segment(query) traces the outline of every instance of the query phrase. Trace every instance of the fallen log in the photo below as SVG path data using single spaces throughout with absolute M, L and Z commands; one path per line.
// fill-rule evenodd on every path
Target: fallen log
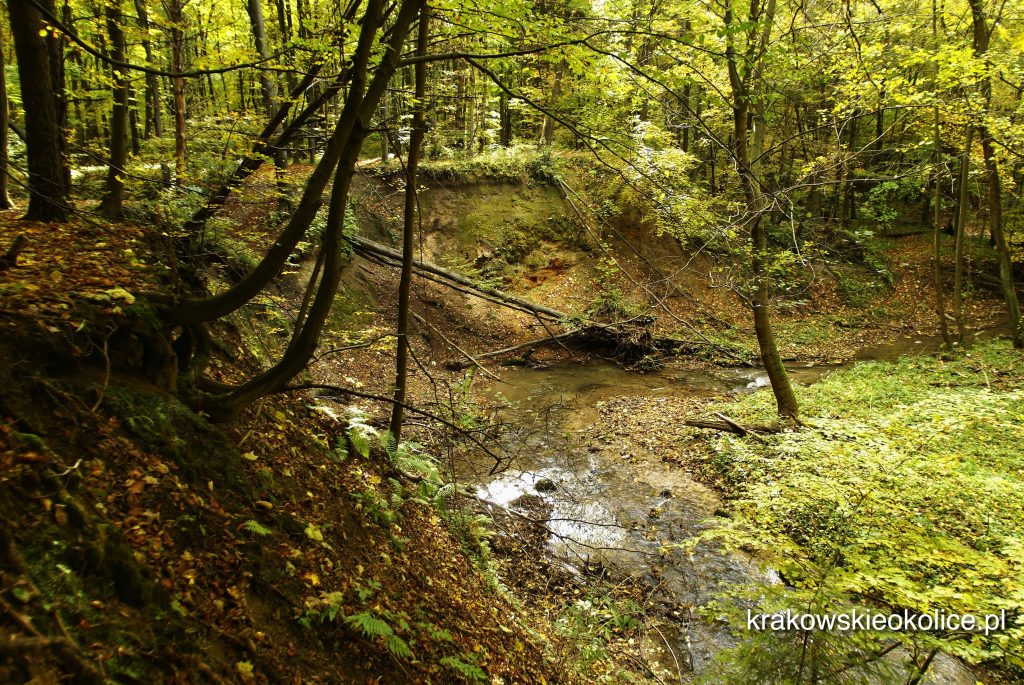
M 722 431 L 738 435 L 744 437 L 756 433 L 763 433 L 772 434 L 780 432 L 780 428 L 776 426 L 758 425 L 749 426 L 745 427 L 721 413 L 716 412 L 714 415 L 720 419 L 717 421 L 710 420 L 690 419 L 684 421 L 684 425 L 696 428 Z
M 561 341 L 574 337 L 581 332 L 577 330 L 573 330 L 555 335 L 528 341 L 508 347 L 503 348 L 476 355 L 477 359 L 487 358 L 511 353 L 526 349 L 532 348 L 538 345 L 552 342 Z
M 557 321 L 569 318 L 566 313 L 515 296 L 495 288 L 482 285 L 460 274 L 421 260 L 413 260 L 413 266 L 414 270 L 434 275 L 513 305 L 517 308 L 546 316 Z M 401 263 L 402 255 L 399 251 L 359 236 L 351 236 L 350 240 L 357 253 L 373 255 Z
M 560 343 L 567 339 L 605 346 L 613 349 L 615 356 L 622 358 L 629 364 L 640 362 L 652 351 L 676 351 L 680 348 L 714 343 L 686 340 L 653 334 L 651 327 L 655 321 L 654 317 L 637 317 L 633 319 L 611 323 L 590 322 L 566 332 L 542 338 L 499 350 L 476 355 L 477 359 L 497 356 L 549 342 Z M 498 289 L 480 284 L 465 276 L 423 260 L 414 260 L 412 269 L 422 276 L 456 289 L 519 311 L 530 313 L 539 318 L 544 317 L 562 324 L 569 318 L 568 314 L 527 300 Z M 350 240 L 355 252 L 372 261 L 397 266 L 401 264 L 402 255 L 400 251 L 359 236 L 350 236 Z

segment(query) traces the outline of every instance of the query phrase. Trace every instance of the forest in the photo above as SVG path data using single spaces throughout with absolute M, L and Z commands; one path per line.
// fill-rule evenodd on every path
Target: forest
M 1024 2 L 1020 0 L 300 0 L 0 0 L 0 683 L 224 683 L 757 684 L 1004 685 L 1024 682 L 1024 394 Z

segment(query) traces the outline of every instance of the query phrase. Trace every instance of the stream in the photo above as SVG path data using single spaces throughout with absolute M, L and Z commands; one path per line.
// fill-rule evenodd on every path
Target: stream
M 665 618 L 657 618 L 640 647 L 646 664 L 663 682 L 689 682 L 706 670 L 715 654 L 737 642 L 723 623 L 701 619 L 696 610 L 709 601 L 723 584 L 780 583 L 776 572 L 739 553 L 728 553 L 715 544 L 702 542 L 687 553 L 664 546 L 684 543 L 715 526 L 723 502 L 717 493 L 694 479 L 685 468 L 664 462 L 657 449 L 648 449 L 629 426 L 609 425 L 603 408 L 624 398 L 643 398 L 647 406 L 666 406 L 663 419 L 670 428 L 680 402 L 691 402 L 694 407 L 710 398 L 755 391 L 769 384 L 763 370 L 753 368 L 671 369 L 645 374 L 626 371 L 607 361 L 591 361 L 538 368 L 521 368 L 503 372 L 502 382 L 477 383 L 474 391 L 480 404 L 497 407 L 495 416 L 506 425 L 502 447 L 516 454 L 507 470 L 488 476 L 491 462 L 462 478 L 476 488 L 480 500 L 547 521 L 548 551 L 571 573 L 585 580 L 596 566 L 614 580 L 631 577 L 657 589 Z M 923 683 L 934 685 L 973 685 L 977 678 L 957 660 L 941 655 L 933 663 Z M 921 337 L 862 350 L 857 359 L 887 359 L 935 350 L 938 340 Z M 842 365 L 790 366 L 791 376 L 796 383 L 810 384 Z

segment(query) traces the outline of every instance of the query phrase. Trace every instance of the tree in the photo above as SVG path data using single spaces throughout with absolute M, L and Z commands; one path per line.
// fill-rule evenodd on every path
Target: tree
M 421 147 L 425 132 L 426 62 L 420 61 L 415 64 L 414 98 L 408 157 L 406 163 L 406 172 L 403 227 L 403 246 L 398 308 L 395 393 L 390 425 L 390 430 L 396 441 L 400 439 L 407 386 L 407 369 L 409 350 L 408 334 L 410 313 L 410 301 L 414 250 L 415 224 L 417 213 L 417 173 Z M 420 11 L 416 48 L 416 55 L 422 57 L 426 55 L 429 37 L 429 8 L 425 3 Z
M 129 77 L 128 68 L 121 66 L 114 66 L 113 101 L 111 116 L 109 158 L 106 191 L 99 208 L 100 213 L 111 219 L 121 219 L 123 211 L 124 182 L 128 158 L 129 130 Z M 116 62 L 124 63 L 127 59 L 125 37 L 123 27 L 123 17 L 119 0 L 108 0 L 105 9 L 107 30 L 111 48 L 111 58 Z
M 145 78 L 146 83 L 145 100 L 145 117 L 144 134 L 146 138 L 153 136 L 162 137 L 163 133 L 160 82 L 158 75 L 154 73 L 146 73 Z M 150 36 L 150 24 L 147 11 L 146 0 L 134 0 L 138 26 L 142 34 L 141 42 L 147 65 L 154 65 L 156 61 Z
M 776 7 L 776 0 L 756 0 L 750 4 L 749 15 L 743 19 L 743 29 L 736 26 L 737 18 L 733 16 L 732 0 L 726 0 L 723 22 L 727 36 L 726 57 L 731 89 L 734 126 L 733 134 L 736 162 L 746 201 L 745 221 L 749 229 L 754 292 L 751 299 L 755 329 L 761 356 L 775 396 L 779 414 L 796 419 L 798 415 L 798 403 L 778 348 L 770 318 L 770 280 L 767 272 L 768 246 L 764 223 L 768 209 L 762 186 L 764 182 L 761 174 L 766 122 L 765 102 L 758 92 L 754 77 L 762 69 L 769 44 Z M 734 39 L 737 35 L 744 36 L 746 44 L 742 54 L 738 54 Z
M 257 54 L 264 60 L 269 59 L 269 51 L 263 14 L 260 0 L 246 0 L 246 9 L 249 16 Z M 287 151 L 282 147 L 277 147 L 274 151 L 274 162 L 277 174 L 279 198 L 279 208 L 284 209 L 290 208 L 289 187 L 286 176 L 288 167 Z M 265 70 L 261 70 L 259 78 L 264 107 L 267 113 L 271 114 L 278 108 L 277 85 L 269 73 Z
M 9 105 L 6 76 L 6 62 L 4 54 L 3 25 L 0 21 L 0 209 L 10 209 L 15 207 L 9 195 L 8 188 L 9 139 Z
M 323 272 L 305 319 L 297 322 L 288 349 L 274 366 L 250 380 L 208 401 L 204 406 L 215 419 L 232 417 L 258 398 L 282 389 L 305 367 L 315 350 L 334 301 L 347 258 L 343 228 L 352 179 L 364 139 L 370 133 L 373 116 L 399 64 L 402 48 L 412 23 L 423 5 L 423 0 L 403 0 L 391 25 L 388 29 L 381 59 L 371 70 L 371 52 L 378 33 L 383 27 L 383 0 L 368 0 L 361 22 L 358 44 L 352 58 L 352 74 L 347 98 L 331 141 L 339 146 L 326 226 L 319 245 L 323 259 Z M 296 226 L 289 225 L 270 252 L 280 253 L 280 247 L 291 243 L 280 262 L 275 259 L 263 260 L 265 279 L 262 283 L 249 282 L 248 288 L 258 284 L 256 291 L 275 276 L 295 243 L 281 238 Z M 252 295 L 244 296 L 237 289 L 232 297 L 220 304 L 230 311 L 244 304 Z M 295 241 L 304 233 L 304 226 Z
M 22 103 L 25 113 L 25 128 L 28 159 L 28 178 L 29 204 L 24 218 L 28 220 L 65 222 L 69 215 L 69 171 L 64 153 L 64 131 L 62 127 L 61 102 L 62 78 L 55 78 L 55 74 L 62 70 L 62 66 L 53 62 L 53 45 L 59 45 L 59 41 L 30 0 L 9 0 L 9 13 L 16 53 L 21 87 Z M 53 13 L 53 0 L 39 0 L 44 8 Z
M 988 209 L 990 234 L 998 252 L 1000 285 L 1005 299 L 1014 347 L 1024 348 L 1024 329 L 1022 325 L 1020 307 L 1014 284 L 1012 259 L 1002 220 L 1002 195 L 1000 171 L 992 133 L 985 117 L 989 114 L 992 102 L 992 76 L 986 71 L 978 83 L 983 106 L 983 118 L 976 125 L 981 143 L 988 191 Z M 991 33 L 981 0 L 969 0 L 972 20 L 973 38 L 973 47 L 976 57 L 987 61 Z
M 175 75 L 171 77 L 173 96 L 173 107 L 175 126 L 175 182 L 181 184 L 187 168 L 187 140 L 185 78 L 180 75 L 185 70 L 185 22 L 184 7 L 188 0 L 164 0 L 164 7 L 169 23 L 171 57 L 170 62 L 171 70 Z

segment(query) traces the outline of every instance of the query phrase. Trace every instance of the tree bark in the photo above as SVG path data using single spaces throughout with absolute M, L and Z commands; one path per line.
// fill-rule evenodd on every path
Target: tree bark
M 933 161 L 935 166 L 934 177 L 935 186 L 933 200 L 933 280 L 936 297 L 936 311 L 939 321 L 940 331 L 946 348 L 952 348 L 952 342 L 946 317 L 945 296 L 942 275 L 941 244 L 942 188 L 940 174 L 942 157 L 940 112 L 937 106 L 934 111 L 933 150 Z
M 499 115 L 500 127 L 499 142 L 502 147 L 509 147 L 512 142 L 512 122 L 511 111 L 508 94 L 502 90 L 499 95 Z
M 409 350 L 408 333 L 410 313 L 410 301 L 413 263 L 417 197 L 417 173 L 421 146 L 425 132 L 424 104 L 426 95 L 426 63 L 421 61 L 415 64 L 414 106 L 406 168 L 406 176 L 401 275 L 400 279 L 397 329 L 396 376 L 393 408 L 390 423 L 390 430 L 396 442 L 400 440 L 407 387 L 407 369 Z M 429 37 L 429 7 L 424 3 L 420 10 L 416 54 L 421 57 L 426 55 Z
M 563 72 L 565 67 L 564 61 L 560 61 L 557 65 L 555 71 L 553 84 L 547 102 L 548 109 L 556 109 L 561 96 Z M 550 146 L 553 141 L 555 122 L 550 115 L 545 114 L 543 120 L 539 143 L 543 146 Z
M 108 170 L 105 193 L 101 201 L 99 209 L 100 213 L 109 219 L 116 220 L 123 217 L 124 181 L 128 156 L 128 138 L 129 74 L 127 68 L 114 66 L 113 100 Z M 126 46 L 123 25 L 123 17 L 119 0 L 108 0 L 105 10 L 107 30 L 110 41 L 112 59 L 119 62 L 126 62 Z
M 969 198 L 968 189 L 971 151 L 972 149 L 974 128 L 968 125 L 963 153 L 960 162 L 958 194 L 958 206 L 955 233 L 955 253 L 953 303 L 955 318 L 958 330 L 958 343 L 964 344 L 966 336 L 966 331 L 963 308 L 963 297 L 964 246 Z
M 942 275 L 941 241 L 942 191 L 940 172 L 942 168 L 941 125 L 940 107 L 936 105 L 934 109 L 933 134 L 934 193 L 933 200 L 933 279 L 936 296 L 936 311 L 944 344 L 947 349 L 953 346 L 946 317 L 945 298 Z M 932 36 L 935 49 L 940 49 L 938 35 L 938 13 L 937 0 L 932 0 Z M 936 85 L 939 68 L 936 63 Z
M 186 118 L 185 78 L 179 76 L 171 78 L 174 107 L 175 129 L 175 182 L 181 185 L 187 170 L 187 141 Z M 180 73 L 184 71 L 184 26 L 185 22 L 184 11 L 184 0 L 169 0 L 165 5 L 170 24 L 171 64 L 171 72 Z
M 64 222 L 69 216 L 69 174 L 64 153 L 64 131 L 61 125 L 59 92 L 64 86 L 53 78 L 57 65 L 52 64 L 51 44 L 58 41 L 48 32 L 44 37 L 39 34 L 47 27 L 38 11 L 26 0 L 9 0 L 9 13 L 17 58 L 23 107 L 25 112 L 25 134 L 28 159 L 28 176 L 29 203 L 24 219 L 29 220 Z M 53 12 L 53 0 L 40 0 L 48 11 Z
M 6 77 L 6 62 L 4 52 L 3 24 L 0 20 L 0 209 L 11 209 L 15 206 L 9 195 L 8 188 L 9 139 L 9 104 Z

